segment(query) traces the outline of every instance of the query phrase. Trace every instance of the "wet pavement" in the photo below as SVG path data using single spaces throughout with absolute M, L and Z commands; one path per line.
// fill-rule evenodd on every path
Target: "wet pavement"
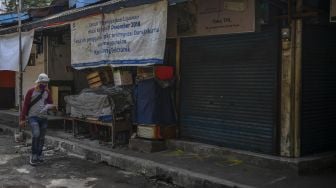
M 29 165 L 28 160 L 29 160 L 30 146 L 15 143 L 13 137 L 0 132 L 0 188 L 49 188 L 80 188 L 84 187 L 97 188 L 106 188 L 110 187 L 123 188 L 173 188 L 174 186 L 154 178 L 147 178 L 143 176 L 111 167 L 104 164 L 99 164 L 88 161 L 65 155 L 56 148 L 45 148 L 45 157 L 46 161 L 42 164 L 35 167 Z

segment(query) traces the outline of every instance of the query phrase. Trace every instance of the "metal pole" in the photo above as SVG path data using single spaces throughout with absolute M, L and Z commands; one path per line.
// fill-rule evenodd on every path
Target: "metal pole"
M 18 24 L 19 42 L 19 111 L 21 115 L 22 109 L 22 104 L 23 96 L 22 92 L 23 88 L 23 72 L 22 55 L 22 47 L 21 49 L 22 44 L 21 35 L 21 0 L 18 0 L 17 12 L 18 14 Z
M 181 94 L 180 87 L 181 83 L 180 79 L 181 71 L 181 51 L 181 39 L 182 38 L 178 37 L 176 39 L 176 89 L 175 98 L 176 96 L 175 103 L 175 109 L 176 114 L 175 114 L 178 121 L 179 123 L 180 117 L 180 92 Z M 181 133 L 181 125 L 179 125 L 177 129 L 178 133 L 177 136 L 180 137 Z

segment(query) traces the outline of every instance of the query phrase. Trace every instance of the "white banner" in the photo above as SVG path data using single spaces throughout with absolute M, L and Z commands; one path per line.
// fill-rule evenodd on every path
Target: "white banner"
M 143 5 L 119 10 L 108 14 L 94 16 L 78 20 L 71 23 L 71 64 L 76 69 L 90 68 L 109 65 L 114 66 L 142 66 L 154 64 L 162 64 L 164 56 L 167 25 L 167 9 L 168 4 L 166 0 L 155 3 Z
M 330 22 L 336 22 L 336 0 L 331 0 L 330 3 Z
M 17 33 L 13 33 L 15 34 L 0 35 L 0 70 L 6 70 L 15 71 L 19 72 L 19 34 Z M 22 47 L 21 45 L 22 53 L 22 57 L 23 69 L 27 66 L 30 55 L 34 37 L 34 30 L 32 30 L 28 32 L 22 32 Z

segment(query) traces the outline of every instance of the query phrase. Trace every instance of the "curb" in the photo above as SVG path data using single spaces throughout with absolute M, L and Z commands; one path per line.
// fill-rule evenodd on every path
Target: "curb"
M 211 155 L 220 156 L 220 155 L 227 156 L 233 155 L 240 160 L 245 161 L 250 164 L 265 168 L 272 169 L 277 169 L 286 171 L 294 173 L 299 175 L 316 174 L 332 168 L 336 168 L 336 152 L 328 152 L 305 157 L 295 158 L 289 158 L 256 153 L 226 148 L 200 143 L 186 141 L 180 140 L 168 140 L 167 144 L 168 148 L 173 150 L 180 149 L 188 152 L 206 155 L 211 154 Z
M 46 144 L 49 144 L 59 148 L 62 151 L 68 153 L 68 155 L 96 162 L 104 162 L 114 167 L 124 170 L 144 175 L 148 177 L 162 177 L 171 183 L 180 186 L 188 188 L 252 188 L 252 186 L 245 185 L 237 183 L 231 181 L 210 176 L 198 173 L 193 172 L 185 169 L 170 166 L 162 164 L 152 161 L 140 158 L 138 158 L 110 151 L 101 150 L 101 149 L 92 148 L 83 144 L 75 143 L 70 141 L 55 137 L 50 136 L 46 136 Z M 14 133 L 15 129 L 4 125 L 0 124 L 0 128 L 5 132 Z M 29 138 L 32 134 L 25 132 Z

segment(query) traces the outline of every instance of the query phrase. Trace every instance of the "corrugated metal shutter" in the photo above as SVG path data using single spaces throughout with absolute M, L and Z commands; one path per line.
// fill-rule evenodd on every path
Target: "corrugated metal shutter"
M 275 138 L 276 129 L 277 97 L 277 89 L 279 40 L 278 27 L 268 27 L 259 32 L 242 34 L 189 38 L 182 39 L 181 54 L 181 110 L 180 114 L 181 132 L 182 137 L 194 139 L 204 142 L 232 148 L 236 148 L 264 153 L 274 153 L 276 149 Z
M 336 27 L 317 26 L 305 25 L 303 29 L 303 61 L 302 86 L 302 90 L 301 141 L 301 153 L 304 155 L 336 149 L 336 39 L 335 35 L 336 31 Z

